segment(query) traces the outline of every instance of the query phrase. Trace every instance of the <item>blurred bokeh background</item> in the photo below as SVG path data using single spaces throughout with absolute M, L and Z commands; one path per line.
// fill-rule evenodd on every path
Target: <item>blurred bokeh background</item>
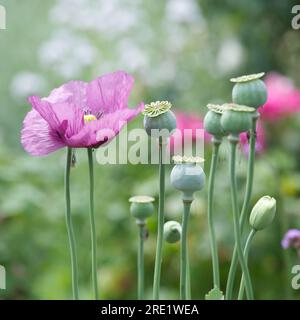
M 50 90 L 71 79 L 89 80 L 103 73 L 121 69 L 133 74 L 137 82 L 129 102 L 133 107 L 138 101 L 171 100 L 178 112 L 181 128 L 201 124 L 208 102 L 230 102 L 232 85 L 229 78 L 243 74 L 265 71 L 269 95 L 259 125 L 259 138 L 252 204 L 262 195 L 268 194 L 278 199 L 277 218 L 273 225 L 259 234 L 254 241 L 250 256 L 250 267 L 257 299 L 275 299 L 300 298 L 300 293 L 291 288 L 291 266 L 300 262 L 294 249 L 282 250 L 280 242 L 288 228 L 300 228 L 300 51 L 300 30 L 293 30 L 291 8 L 299 1 L 265 0 L 225 1 L 207 0 L 168 0 L 158 1 L 136 0 L 57 0 L 53 1 L 25 0 L 1 0 L 7 11 L 7 30 L 0 32 L 0 54 L 1 60 L 0 93 L 0 262 L 7 270 L 7 290 L 0 292 L 0 299 L 67 299 L 71 298 L 70 263 L 64 215 L 63 177 L 65 156 L 64 149 L 44 158 L 34 158 L 25 153 L 20 144 L 20 133 L 23 118 L 30 108 L 26 98 L 31 94 L 48 95 Z M 107 299 L 134 299 L 136 295 L 136 262 L 137 228 L 129 213 L 128 197 L 137 194 L 158 195 L 157 167 L 153 165 L 120 165 L 104 166 L 96 165 L 96 203 L 98 242 L 100 296 Z M 88 173 L 86 151 L 77 151 L 78 162 L 72 173 L 72 205 L 78 246 L 81 298 L 92 298 L 90 266 L 90 243 L 88 209 Z M 193 299 L 202 299 L 212 286 L 212 274 L 206 212 L 206 193 L 197 194 L 192 213 L 189 236 Z M 224 290 L 233 247 L 232 217 L 229 195 L 227 145 L 223 144 L 216 186 L 216 223 L 221 265 L 222 290 Z M 179 245 L 165 244 L 162 271 L 161 298 L 176 299 L 179 293 Z M 151 298 L 156 235 L 156 216 L 148 222 L 149 237 L 145 244 L 147 297 Z M 180 221 L 182 212 L 179 194 L 171 188 L 167 178 L 166 218 Z M 245 181 L 247 150 L 244 137 L 239 151 L 238 178 L 241 200 Z M 205 146 L 205 172 L 209 170 L 210 146 L 208 142 Z M 129 127 L 142 127 L 141 115 Z

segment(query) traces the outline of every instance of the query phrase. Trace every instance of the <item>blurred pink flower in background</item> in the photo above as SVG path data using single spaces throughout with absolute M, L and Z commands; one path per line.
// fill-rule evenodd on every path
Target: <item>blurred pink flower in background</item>
M 191 134 L 193 143 L 196 139 L 196 129 L 201 129 L 203 130 L 204 138 L 204 142 L 209 142 L 210 140 L 211 135 L 204 131 L 203 124 L 203 118 L 200 116 L 196 114 L 190 112 L 188 113 L 180 111 L 174 111 L 176 117 L 177 125 L 177 130 L 171 137 L 170 142 L 170 146 L 171 152 L 174 152 L 174 148 L 175 150 L 179 144 L 183 143 L 184 135 L 184 129 L 188 129 L 192 130 Z
M 300 230 L 298 229 L 291 229 L 287 231 L 282 240 L 281 244 L 284 249 L 289 249 L 287 248 L 293 247 L 297 249 L 300 249 Z
M 191 113 L 187 113 L 180 111 L 175 111 L 177 122 L 177 129 L 178 131 L 174 133 L 170 140 L 170 146 L 172 153 L 179 144 L 183 142 L 183 137 L 184 137 L 183 133 L 185 129 L 192 129 L 192 140 L 195 141 L 196 139 L 196 129 L 203 129 L 203 119 L 198 115 Z M 264 129 L 260 120 L 259 122 L 258 120 L 257 130 L 256 152 L 261 153 L 265 150 L 266 146 L 266 142 Z M 241 144 L 245 153 L 248 154 L 249 148 L 248 142 L 247 133 L 241 133 L 240 138 Z M 211 135 L 204 130 L 204 142 L 209 143 L 211 139 Z M 182 137 L 182 139 L 179 138 Z
M 267 101 L 263 107 L 259 109 L 262 119 L 268 121 L 275 121 L 279 120 L 283 117 L 285 117 L 300 111 L 300 90 L 295 87 L 292 80 L 280 74 L 275 72 L 271 72 L 266 76 L 265 81 L 267 87 L 268 93 L 268 97 Z
M 185 129 L 192 129 L 192 133 L 194 140 L 196 137 L 196 129 L 200 129 L 204 130 L 203 125 L 203 118 L 197 114 L 189 112 L 189 113 L 184 112 L 180 111 L 175 111 L 176 118 L 177 122 L 177 127 L 181 132 Z M 210 136 L 206 131 L 204 134 L 204 138 L 206 142 L 210 141 Z
M 257 129 L 256 148 L 256 152 L 258 153 L 262 153 L 266 148 L 266 144 L 265 131 L 260 120 L 257 123 Z M 245 132 L 240 135 L 240 141 L 243 149 L 246 154 L 248 154 L 249 150 L 249 146 L 247 134 L 246 132 Z

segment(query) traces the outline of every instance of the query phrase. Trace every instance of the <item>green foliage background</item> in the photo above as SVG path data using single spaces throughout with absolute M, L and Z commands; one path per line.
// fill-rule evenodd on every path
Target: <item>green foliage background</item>
M 108 1 L 76 0 L 72 8 L 70 1 L 2 0 L 7 12 L 7 30 L 0 32 L 0 55 L 1 59 L 0 92 L 0 262 L 7 270 L 7 291 L 0 291 L 0 299 L 69 299 L 71 294 L 70 265 L 64 216 L 63 177 L 65 154 L 63 150 L 44 158 L 32 158 L 20 147 L 20 132 L 23 118 L 30 108 L 25 98 L 31 94 L 46 95 L 51 89 L 72 78 L 88 81 L 97 75 L 118 69 L 123 69 L 134 74 L 136 83 L 130 102 L 131 106 L 140 101 L 171 100 L 178 109 L 204 114 L 206 103 L 230 100 L 231 86 L 229 77 L 241 74 L 275 70 L 290 77 L 300 87 L 299 59 L 300 55 L 299 32 L 291 28 L 291 8 L 297 1 L 269 1 L 249 0 L 241 1 L 189 0 L 173 1 L 121 0 Z M 290 287 L 290 266 L 298 262 L 294 252 L 282 252 L 280 240 L 287 229 L 300 227 L 300 199 L 299 148 L 300 115 L 268 126 L 268 150 L 257 158 L 254 187 L 253 204 L 261 195 L 270 194 L 278 199 L 278 214 L 274 225 L 257 236 L 250 257 L 250 266 L 253 277 L 256 299 L 300 298 Z M 157 166 L 129 165 L 99 166 L 95 168 L 99 271 L 101 298 L 112 299 L 133 299 L 136 295 L 136 264 L 137 228 L 128 211 L 128 199 L 131 195 L 144 193 L 157 197 Z M 78 150 L 78 164 L 72 171 L 72 205 L 76 229 L 80 271 L 80 292 L 82 298 L 91 298 L 90 243 L 88 212 L 88 178 L 86 150 Z M 194 204 L 189 238 L 191 259 L 192 290 L 194 299 L 202 299 L 212 286 L 212 273 L 207 228 L 205 193 L 198 195 Z M 221 154 L 216 195 L 217 230 L 221 263 L 222 288 L 224 291 L 233 245 L 231 215 L 227 174 L 227 146 L 223 145 Z M 162 277 L 162 298 L 178 299 L 179 271 L 179 246 L 165 244 Z M 149 221 L 149 238 L 146 243 L 146 273 L 147 296 L 151 298 L 155 246 L 156 220 L 154 216 Z M 181 198 L 170 186 L 167 179 L 166 218 L 181 220 Z M 246 160 L 244 155 L 239 153 L 238 180 L 241 190 L 244 185 Z M 205 148 L 205 172 L 209 169 L 210 147 Z M 91 12 L 99 17 L 96 24 L 87 27 Z M 118 29 L 122 17 L 130 21 L 130 27 Z M 129 127 L 142 127 L 142 117 L 138 117 Z M 69 15 L 63 15 L 79 7 L 94 9 L 87 12 L 78 10 Z M 64 40 L 52 47 L 46 44 L 60 37 Z M 76 44 L 83 44 L 83 54 L 73 58 L 80 51 Z M 181 6 L 183 2 L 190 5 L 186 15 Z M 27 74 L 34 73 L 35 83 Z M 91 53 L 86 54 L 86 42 Z

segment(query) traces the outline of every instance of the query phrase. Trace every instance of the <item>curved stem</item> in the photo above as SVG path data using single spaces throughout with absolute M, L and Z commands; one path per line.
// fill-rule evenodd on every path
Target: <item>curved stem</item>
M 244 250 L 244 254 L 246 261 L 247 264 L 248 262 L 248 260 L 249 252 L 252 240 L 256 232 L 256 230 L 252 229 L 251 230 L 248 236 L 245 246 Z M 243 298 L 244 291 L 245 287 L 245 281 L 244 276 L 243 274 L 241 280 L 240 285 L 238 297 L 238 300 L 242 300 Z
M 90 220 L 91 236 L 92 262 L 92 277 L 94 293 L 95 299 L 98 300 L 98 290 L 97 269 L 97 246 L 96 229 L 95 225 L 94 208 L 94 180 L 93 159 L 93 152 L 92 148 L 87 148 L 89 167 L 90 189 Z
M 240 223 L 240 229 L 242 234 L 248 214 L 249 210 L 249 206 L 252 192 L 254 172 L 255 149 L 256 139 L 256 130 L 257 116 L 255 116 L 252 121 L 252 127 L 250 133 L 249 149 L 249 153 L 247 173 L 247 178 L 245 194 L 239 223 Z M 234 281 L 237 269 L 238 259 L 237 248 L 235 244 L 229 272 L 228 277 L 226 289 L 226 300 L 231 300 L 233 291 Z
M 139 300 L 143 300 L 144 298 L 144 234 L 145 228 L 144 230 L 144 225 L 140 225 L 139 228 L 139 236 L 138 255 L 137 261 L 138 273 L 138 298 Z
M 70 173 L 72 153 L 72 149 L 68 147 L 67 152 L 67 156 L 65 174 L 65 189 L 66 211 L 66 222 L 69 242 L 71 259 L 72 276 L 72 280 L 73 300 L 79 300 L 78 285 L 78 272 L 77 263 L 76 244 L 71 215 L 71 211 L 70 188 Z
M 248 299 L 253 301 L 253 293 L 250 275 L 243 252 L 241 238 L 241 232 L 239 224 L 239 213 L 237 197 L 237 193 L 236 176 L 235 172 L 236 152 L 236 148 L 238 140 L 238 137 L 232 137 L 231 135 L 230 140 L 231 151 L 230 156 L 230 171 L 231 189 L 231 193 L 233 212 L 234 232 L 237 251 L 238 256 L 242 271 L 245 277 L 246 290 Z
M 213 200 L 214 186 L 216 167 L 218 158 L 218 154 L 220 142 L 213 142 L 213 147 L 211 163 L 209 178 L 208 183 L 208 219 L 209 233 L 211 248 L 212 259 L 213 273 L 213 279 L 214 287 L 220 288 L 219 262 L 218 257 L 217 243 L 216 238 L 213 217 Z
M 184 210 L 182 222 L 181 248 L 180 253 L 180 299 L 182 300 L 186 300 L 189 294 L 188 291 L 187 280 L 187 276 L 189 273 L 187 270 L 189 266 L 188 265 L 188 253 L 187 238 L 188 222 L 190 211 L 191 201 L 184 201 Z
M 162 255 L 163 237 L 164 215 L 164 208 L 165 186 L 165 165 L 163 159 L 165 149 L 165 145 L 162 142 L 162 138 L 159 138 L 159 195 L 159 199 L 158 220 L 157 243 L 156 250 L 155 267 L 154 272 L 153 295 L 154 300 L 159 300 L 160 280 L 161 273 Z

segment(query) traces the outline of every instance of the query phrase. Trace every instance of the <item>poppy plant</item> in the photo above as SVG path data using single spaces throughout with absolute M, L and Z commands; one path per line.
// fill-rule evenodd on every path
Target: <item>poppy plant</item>
M 52 91 L 48 97 L 42 98 L 35 96 L 29 97 L 29 101 L 32 106 L 32 110 L 27 114 L 24 120 L 21 136 L 21 142 L 25 150 L 33 156 L 43 156 L 55 151 L 66 146 L 73 148 L 97 148 L 107 141 L 107 139 L 99 140 L 98 133 L 101 130 L 108 130 L 115 133 L 108 138 L 111 139 L 118 134 L 124 124 L 125 124 L 141 112 L 144 106 L 142 102 L 136 109 L 128 109 L 127 103 L 134 81 L 133 77 L 126 73 L 121 71 L 117 71 L 100 77 L 89 83 L 78 81 L 71 81 Z
M 127 122 L 131 120 L 143 110 L 145 104 L 141 103 L 135 108 L 129 109 L 127 103 L 134 81 L 132 76 L 122 71 L 118 71 L 97 78 L 89 83 L 81 81 L 71 81 L 52 91 L 48 97 L 44 98 L 37 96 L 32 96 L 28 99 L 33 108 L 25 117 L 21 134 L 21 142 L 25 150 L 33 156 L 43 156 L 67 146 L 67 158 L 65 176 L 66 219 L 71 258 L 73 298 L 78 300 L 78 279 L 76 245 L 71 214 L 70 187 L 70 171 L 72 160 L 72 148 L 86 148 L 88 153 L 90 185 L 90 217 L 92 261 L 92 276 L 95 299 L 98 299 L 97 262 L 96 231 L 94 213 L 94 188 L 93 149 L 97 148 L 113 139 Z

